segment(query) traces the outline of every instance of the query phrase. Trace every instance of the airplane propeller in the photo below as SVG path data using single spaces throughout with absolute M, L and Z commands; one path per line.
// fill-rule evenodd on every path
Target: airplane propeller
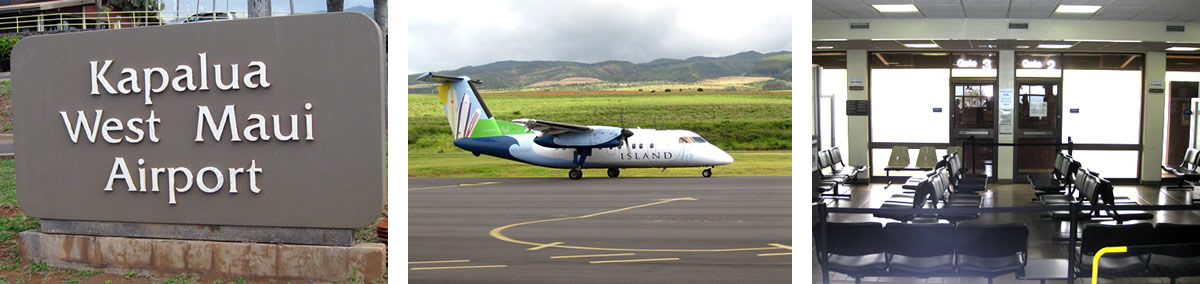
M 620 116 L 621 122 L 621 133 L 619 138 L 621 147 L 623 147 L 629 152 L 631 151 L 630 147 L 624 147 L 628 145 L 628 138 L 634 135 L 631 130 L 627 129 L 625 125 L 625 121 L 623 117 L 623 111 Z

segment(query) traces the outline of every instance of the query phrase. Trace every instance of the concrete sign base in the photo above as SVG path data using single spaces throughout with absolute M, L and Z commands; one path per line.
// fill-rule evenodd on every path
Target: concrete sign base
M 146 238 L 156 238 L 225 241 L 246 242 L 340 246 L 353 246 L 353 229 L 312 228 L 263 227 L 216 225 L 156 224 L 95 221 L 85 221 L 42 219 L 40 231 L 45 233 Z
M 50 234 L 31 230 L 20 233 L 18 241 L 22 261 L 38 261 L 56 267 L 119 274 L 125 274 L 134 270 L 145 276 L 168 277 L 184 273 L 218 277 L 241 278 L 260 278 L 286 281 L 309 282 L 341 282 L 352 278 L 365 279 L 367 283 L 383 280 L 386 269 L 386 245 L 376 243 L 355 245 L 348 247 L 266 244 L 208 241 L 86 236 L 80 235 Z

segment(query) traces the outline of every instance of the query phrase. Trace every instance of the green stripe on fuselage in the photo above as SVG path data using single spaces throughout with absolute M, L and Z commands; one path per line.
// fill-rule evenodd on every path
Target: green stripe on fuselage
M 479 119 L 475 126 L 475 127 L 471 134 L 471 138 L 480 137 L 490 137 L 517 134 L 523 134 L 528 132 L 528 129 L 519 124 L 506 121 L 491 119 Z

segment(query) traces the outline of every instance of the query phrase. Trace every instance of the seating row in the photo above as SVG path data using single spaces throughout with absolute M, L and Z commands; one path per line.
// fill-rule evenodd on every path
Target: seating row
M 867 276 L 929 277 L 986 277 L 990 284 L 995 277 L 1024 270 L 1027 254 L 1027 244 L 1028 230 L 1024 224 L 1005 224 L 991 225 L 969 224 L 920 224 L 890 223 L 885 227 L 879 223 L 826 223 L 825 238 L 827 245 L 818 246 L 819 262 L 831 271 L 845 274 L 855 278 L 856 283 L 861 283 L 861 278 Z
M 1059 153 L 1056 159 L 1056 169 L 1052 180 L 1038 180 L 1031 177 L 1030 181 L 1038 189 L 1036 184 L 1040 182 L 1043 186 L 1042 194 L 1037 197 L 1044 206 L 1058 206 L 1069 205 L 1072 201 L 1085 202 L 1091 205 L 1137 205 L 1138 203 L 1125 196 L 1115 196 L 1113 184 L 1108 180 L 1100 177 L 1098 173 L 1090 171 L 1069 156 Z M 1085 212 L 1081 212 L 1075 216 L 1075 220 L 1086 221 L 1115 221 L 1119 223 L 1132 220 L 1144 220 L 1153 219 L 1154 215 L 1145 211 L 1133 210 L 1101 210 L 1093 209 Z M 1069 211 L 1054 211 L 1045 213 L 1043 217 L 1059 221 L 1068 221 L 1072 218 Z M 1052 188 L 1046 188 L 1048 184 L 1061 182 L 1058 193 L 1066 189 L 1065 194 L 1055 194 L 1051 192 Z
M 1081 275 L 1090 275 L 1095 255 L 1103 247 L 1129 246 L 1129 253 L 1106 253 L 1100 259 L 1098 276 L 1102 278 L 1166 277 L 1171 279 L 1171 283 L 1175 283 L 1178 278 L 1200 276 L 1200 244 L 1195 237 L 1200 233 L 1200 225 L 1189 225 L 1162 223 L 1155 225 L 1143 223 L 1119 225 L 1088 224 L 1084 227 L 1079 251 L 1076 255 L 1078 264 L 1075 269 Z
M 964 180 L 960 171 L 955 170 L 959 160 L 957 153 L 951 153 L 937 164 L 937 168 L 927 174 L 913 186 L 912 178 L 905 184 L 904 188 L 913 190 L 895 194 L 881 205 L 880 209 L 897 208 L 978 208 L 982 206 L 982 196 L 977 192 L 986 186 L 985 185 L 973 184 Z M 874 213 L 875 217 L 892 219 L 902 222 L 907 222 L 919 217 L 930 217 L 947 220 L 953 223 L 970 219 L 978 218 L 978 213 L 960 214 L 947 214 L 925 215 L 886 213 Z M 986 178 L 977 181 L 986 184 Z M 962 190 L 969 187 L 974 190 Z
M 1163 170 L 1175 176 L 1179 181 L 1179 185 L 1166 188 L 1169 189 L 1184 189 L 1191 190 L 1192 186 L 1185 186 L 1185 183 L 1192 183 L 1200 181 L 1200 172 L 1197 172 L 1197 164 L 1200 164 L 1200 150 L 1193 148 L 1189 148 L 1185 153 L 1184 158 L 1179 165 L 1162 165 Z
M 840 192 L 841 185 L 857 183 L 859 174 L 868 170 L 867 166 L 848 166 L 843 162 L 839 147 L 834 147 L 830 149 L 818 151 L 814 153 L 813 160 L 814 165 L 813 176 L 813 187 L 815 192 L 822 192 L 821 196 L 842 197 L 850 197 L 849 193 L 844 194 Z M 829 174 L 824 173 L 828 168 Z M 823 193 L 833 191 L 829 194 Z

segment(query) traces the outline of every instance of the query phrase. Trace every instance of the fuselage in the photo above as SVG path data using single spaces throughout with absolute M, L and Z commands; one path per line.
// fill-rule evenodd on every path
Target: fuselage
M 581 168 L 658 168 L 681 167 L 709 167 L 733 163 L 733 159 L 729 154 L 689 130 L 630 129 L 634 133 L 625 144 L 614 147 L 592 148 Z M 458 147 L 476 154 L 483 154 L 541 166 L 557 168 L 574 168 L 573 158 L 577 148 L 554 148 L 541 146 L 533 141 L 542 133 L 532 132 L 527 134 L 518 134 L 490 137 L 456 139 L 453 143 Z

